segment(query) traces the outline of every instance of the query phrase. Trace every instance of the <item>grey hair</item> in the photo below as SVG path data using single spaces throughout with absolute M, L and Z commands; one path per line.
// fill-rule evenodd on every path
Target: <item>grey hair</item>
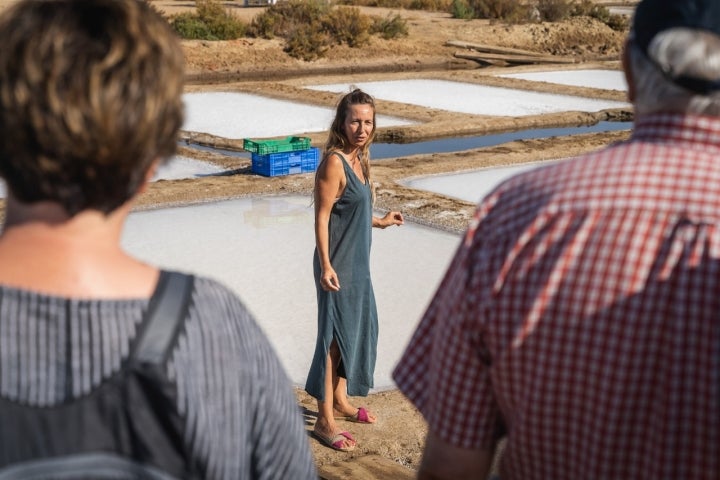
M 681 76 L 714 81 L 720 79 L 720 37 L 707 32 L 685 28 L 674 28 L 662 32 L 655 36 L 648 47 L 648 52 L 646 56 L 634 42 L 628 43 L 630 67 L 635 88 L 634 106 L 637 114 L 647 114 L 660 111 L 669 112 L 702 114 L 720 116 L 720 90 L 714 91 L 706 95 L 694 92 L 677 85 L 672 79 Z

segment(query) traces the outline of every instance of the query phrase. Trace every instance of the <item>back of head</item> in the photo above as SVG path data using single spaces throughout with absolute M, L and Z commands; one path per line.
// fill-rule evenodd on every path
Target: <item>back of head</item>
M 681 112 L 720 116 L 720 3 L 716 0 L 642 0 L 636 8 L 629 44 L 630 67 L 635 90 L 635 106 L 637 113 L 644 114 L 658 111 Z
M 10 193 L 21 202 L 57 201 L 71 215 L 86 209 L 96 209 L 108 214 L 136 194 L 152 161 L 170 157 L 175 151 L 177 133 L 182 124 L 183 57 L 179 41 L 165 20 L 142 0 L 20 0 L 0 16 L 0 175 L 6 179 Z

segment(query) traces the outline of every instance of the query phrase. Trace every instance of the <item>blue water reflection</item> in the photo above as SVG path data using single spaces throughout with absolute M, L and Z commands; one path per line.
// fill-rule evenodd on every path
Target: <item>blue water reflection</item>
M 458 137 L 411 143 L 400 144 L 396 143 L 374 143 L 371 147 L 371 159 L 376 160 L 419 154 L 443 153 L 466 150 L 497 145 L 517 140 L 533 139 L 580 134 L 629 130 L 632 126 L 632 122 L 620 122 L 603 121 L 587 126 L 532 129 L 495 134 L 466 137 Z M 250 152 L 228 150 L 193 144 L 188 144 L 189 147 L 245 158 L 250 158 Z
M 517 140 L 535 139 L 589 133 L 629 130 L 632 126 L 632 122 L 618 122 L 602 121 L 590 126 L 534 129 L 479 136 L 450 138 L 407 144 L 374 143 L 371 147 L 371 159 L 392 158 L 409 155 L 419 154 L 442 153 L 472 149 L 497 145 Z

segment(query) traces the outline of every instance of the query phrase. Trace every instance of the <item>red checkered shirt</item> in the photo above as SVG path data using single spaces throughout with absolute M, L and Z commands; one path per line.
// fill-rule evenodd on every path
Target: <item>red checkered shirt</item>
M 488 448 L 505 435 L 507 440 L 500 468 L 502 480 L 643 478 L 654 479 L 720 479 L 720 118 L 663 114 L 638 119 L 631 140 L 588 155 L 541 168 L 509 179 L 481 202 L 467 234 L 393 375 L 400 389 L 420 409 L 432 431 L 451 444 L 468 448 Z

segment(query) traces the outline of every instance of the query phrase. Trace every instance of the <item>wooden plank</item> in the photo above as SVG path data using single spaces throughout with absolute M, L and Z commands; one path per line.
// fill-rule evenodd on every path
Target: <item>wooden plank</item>
M 485 66 L 493 66 L 504 67 L 509 65 L 507 61 L 488 59 L 484 59 L 481 55 L 469 53 L 457 52 L 454 55 L 455 58 L 474 61 L 481 64 Z
M 498 54 L 533 56 L 541 57 L 545 55 L 535 52 L 511 48 L 472 43 L 458 40 L 450 40 L 446 42 L 446 46 L 454 46 L 460 48 L 470 49 L 482 52 Z
M 457 58 L 467 59 L 490 64 L 492 62 L 505 62 L 508 64 L 536 64 L 540 63 L 545 64 L 570 64 L 575 63 L 575 60 L 566 58 L 549 56 L 539 57 L 532 56 L 532 57 L 516 55 L 503 55 L 488 53 L 477 53 L 457 52 L 453 55 Z

